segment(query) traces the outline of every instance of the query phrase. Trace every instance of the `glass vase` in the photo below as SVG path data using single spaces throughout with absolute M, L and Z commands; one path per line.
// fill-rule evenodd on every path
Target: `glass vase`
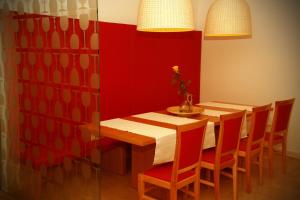
M 181 105 L 180 106 L 179 112 L 180 110 L 180 112 L 184 112 L 188 113 L 193 111 L 193 99 L 192 94 L 189 93 L 185 95 L 185 99 Z

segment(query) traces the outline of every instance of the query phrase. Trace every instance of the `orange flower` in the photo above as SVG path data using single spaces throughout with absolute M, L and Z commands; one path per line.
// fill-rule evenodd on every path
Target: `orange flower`
M 174 72 L 178 74 L 179 72 L 179 66 L 173 66 L 172 68 Z
M 188 90 L 188 85 L 189 85 L 191 81 L 189 80 L 188 79 L 187 83 L 183 80 L 181 78 L 181 74 L 179 68 L 179 66 L 173 66 L 172 68 L 174 73 L 172 83 L 174 84 L 178 84 L 178 94 L 183 94 L 185 96 L 189 93 Z

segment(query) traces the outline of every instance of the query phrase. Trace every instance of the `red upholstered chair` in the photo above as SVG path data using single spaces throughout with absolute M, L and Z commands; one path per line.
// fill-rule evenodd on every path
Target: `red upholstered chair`
M 271 108 L 271 104 L 267 105 L 253 108 L 251 119 L 251 126 L 249 132 L 248 137 L 240 140 L 239 149 L 238 153 L 239 159 L 245 159 L 245 167 L 240 166 L 238 169 L 240 171 L 246 172 L 246 176 L 245 180 L 246 184 L 246 189 L 245 187 L 246 192 L 251 192 L 251 161 L 254 157 L 258 157 L 258 162 L 256 162 L 259 166 L 259 182 L 262 183 L 263 163 L 263 150 L 265 131 L 267 126 L 268 118 L 269 113 Z
M 240 137 L 240 135 L 245 114 L 245 111 L 244 111 L 234 113 L 220 116 L 220 128 L 218 136 L 217 146 L 203 151 L 201 164 L 201 168 L 209 170 L 208 172 L 214 171 L 214 180 L 212 181 L 206 178 L 201 178 L 200 183 L 210 186 L 214 187 L 215 193 L 215 199 L 220 199 L 220 178 L 221 170 L 225 168 L 231 168 L 233 173 L 227 173 L 223 172 L 221 173 L 233 179 L 233 199 L 237 199 L 237 155 Z
M 170 190 L 170 199 L 174 200 L 177 199 L 177 190 L 181 189 L 188 194 L 192 196 L 196 199 L 199 199 L 200 188 L 200 184 L 199 182 L 200 178 L 199 174 L 200 170 L 200 165 L 203 143 L 207 123 L 207 119 L 194 123 L 177 127 L 177 136 L 175 153 L 174 162 L 167 163 L 158 165 L 146 171 L 142 174 L 139 174 L 138 181 L 138 189 L 139 199 L 153 199 L 146 195 L 147 190 L 146 185 L 147 184 L 155 185 Z M 194 182 L 194 187 L 193 191 L 188 190 L 188 186 Z
M 282 146 L 282 170 L 284 174 L 286 170 L 286 152 L 287 138 L 289 122 L 292 109 L 295 99 L 289 99 L 288 100 L 280 101 L 276 101 L 275 103 L 275 107 L 274 116 L 273 118 L 271 130 L 266 132 L 265 141 L 265 145 L 268 149 L 269 171 L 271 177 L 273 174 L 273 149 L 274 145 L 281 144 Z

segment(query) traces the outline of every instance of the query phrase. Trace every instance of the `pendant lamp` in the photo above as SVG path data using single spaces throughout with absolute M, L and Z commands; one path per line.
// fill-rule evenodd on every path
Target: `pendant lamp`
M 207 37 L 247 37 L 251 36 L 252 32 L 251 23 L 251 17 L 249 5 L 247 4 L 246 0 L 215 0 L 211 6 L 208 11 L 204 32 L 204 36 Z
M 193 12 L 191 0 L 141 0 L 140 5 L 137 22 L 137 30 L 147 32 L 179 32 L 190 31 L 194 30 Z

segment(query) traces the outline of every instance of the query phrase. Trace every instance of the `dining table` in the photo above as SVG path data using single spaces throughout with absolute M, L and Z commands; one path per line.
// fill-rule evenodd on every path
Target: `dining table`
M 131 172 L 132 186 L 137 188 L 138 174 L 152 167 L 153 165 L 171 161 L 175 147 L 176 141 L 176 127 L 183 124 L 192 123 L 198 120 L 208 119 L 207 131 L 205 132 L 204 149 L 212 147 L 216 145 L 216 137 L 215 133 L 218 132 L 218 128 L 220 121 L 220 115 L 228 114 L 233 112 L 237 112 L 243 110 L 247 110 L 246 114 L 248 118 L 251 115 L 254 105 L 247 105 L 235 103 L 231 103 L 220 101 L 211 101 L 207 102 L 203 102 L 193 105 L 194 108 L 201 109 L 201 111 L 187 116 L 173 113 L 167 109 L 156 111 L 130 115 L 126 117 L 110 119 L 108 120 L 100 121 L 100 124 L 88 123 L 81 125 L 80 128 L 90 131 L 92 135 L 97 136 L 92 139 L 106 137 L 127 143 L 131 145 Z M 247 137 L 247 120 L 244 120 L 244 125 L 241 137 Z M 163 137 L 156 133 L 161 132 Z

